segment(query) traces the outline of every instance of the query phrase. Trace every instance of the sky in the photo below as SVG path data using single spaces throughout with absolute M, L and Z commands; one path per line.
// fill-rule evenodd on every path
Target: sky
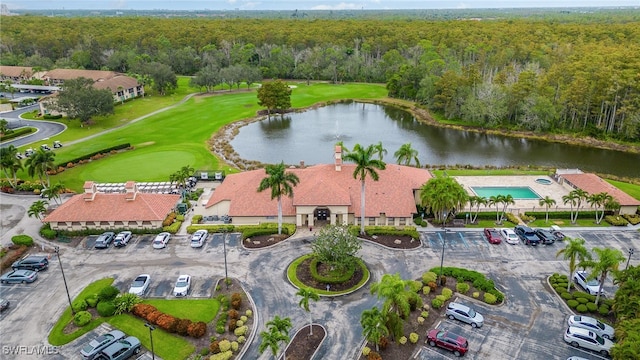
M 640 7 L 640 0 L 357 0 L 351 1 L 345 0 L 180 0 L 36 0 L 0 0 L 1 4 L 6 4 L 9 10 L 28 9 L 34 10 L 55 9 L 77 9 L 96 10 L 100 9 L 141 10 L 161 9 L 166 10 L 263 10 L 345 10 L 416 9 L 514 8 L 540 7 L 598 7 L 629 6 Z

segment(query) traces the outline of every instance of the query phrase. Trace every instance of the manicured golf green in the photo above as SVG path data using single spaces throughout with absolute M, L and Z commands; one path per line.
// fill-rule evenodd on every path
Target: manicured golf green
M 91 180 L 99 182 L 122 182 L 130 180 L 143 181 L 169 181 L 169 175 L 187 164 L 198 170 L 231 170 L 212 154 L 208 148 L 207 142 L 220 128 L 228 123 L 255 116 L 260 109 L 255 91 L 195 97 L 176 107 L 79 143 L 56 150 L 56 163 L 63 164 L 82 155 L 123 143 L 130 143 L 135 149 L 123 152 L 67 170 L 51 178 L 52 183 L 61 182 L 70 189 L 81 191 L 84 181 Z M 299 108 L 328 101 L 344 99 L 382 99 L 387 95 L 383 85 L 371 84 L 350 84 L 334 85 L 323 83 L 296 83 L 292 93 L 292 107 Z M 124 105 L 136 104 L 134 101 Z M 21 178 L 28 178 L 25 173 Z

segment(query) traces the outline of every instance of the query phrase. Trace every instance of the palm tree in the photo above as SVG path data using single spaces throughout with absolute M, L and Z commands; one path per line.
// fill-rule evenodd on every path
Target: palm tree
M 581 263 L 591 258 L 590 254 L 584 245 L 585 244 L 585 240 L 581 238 L 565 238 L 565 242 L 566 244 L 565 248 L 559 250 L 556 254 L 556 258 L 562 254 L 565 260 L 569 260 L 569 274 L 568 278 L 571 279 L 578 265 L 576 262 L 577 260 Z M 570 291 L 571 282 L 568 283 L 567 291 Z
M 488 199 L 486 197 L 478 196 L 470 196 L 468 202 L 469 202 L 469 206 L 470 212 L 472 215 L 471 220 L 470 218 L 471 223 L 475 223 L 477 220 L 477 218 L 479 211 L 480 206 L 483 205 L 486 207 L 488 203 Z M 474 205 L 476 209 L 474 213 L 473 209 Z
M 434 216 L 437 222 L 445 223 L 449 215 L 457 210 L 462 208 L 468 202 L 469 196 L 465 189 L 453 178 L 449 177 L 440 177 L 436 178 L 432 178 L 423 185 L 420 190 L 420 198 L 422 205 L 429 209 Z
M 363 328 L 363 334 L 366 340 L 370 342 L 375 344 L 376 352 L 380 351 L 379 350 L 379 343 L 382 337 L 389 335 L 389 330 L 385 324 L 385 315 L 376 307 L 371 308 L 373 309 L 363 311 L 360 321 Z
M 621 250 L 609 248 L 593 248 L 593 250 L 598 256 L 598 261 L 589 260 L 585 260 L 580 263 L 579 266 L 592 269 L 592 276 L 598 277 L 599 283 L 599 288 L 596 297 L 595 304 L 598 305 L 603 286 L 610 272 L 615 272 L 618 270 L 620 263 L 625 262 L 625 257 Z
M 497 224 L 501 224 L 501 219 L 499 209 L 499 205 L 503 203 L 504 201 L 504 195 L 498 195 L 496 196 L 490 196 L 489 200 L 488 201 L 488 206 L 496 206 L 496 222 Z
M 420 163 L 418 157 L 418 151 L 412 148 L 410 143 L 405 143 L 394 153 L 394 157 L 397 159 L 397 163 L 407 166 L 411 165 L 412 160 L 416 162 L 416 167 L 420 167 Z
M 588 196 L 586 200 L 591 206 L 595 208 L 595 212 L 596 224 L 600 224 L 604 217 L 605 209 L 605 204 L 614 198 L 606 192 L 602 192 L 600 193 L 592 194 Z M 602 213 L 599 217 L 599 211 L 602 207 Z
M 356 144 L 353 150 L 344 155 L 343 160 L 354 162 L 356 165 L 352 176 L 356 179 L 360 179 L 361 183 L 361 229 L 360 233 L 365 234 L 364 224 L 365 214 L 365 181 L 368 174 L 374 181 L 378 181 L 379 176 L 376 170 L 382 170 L 386 169 L 386 164 L 382 160 L 374 159 L 373 157 L 377 152 L 375 145 L 370 145 L 366 148 L 363 148 L 360 144 Z
M 277 329 L 277 330 L 285 335 L 288 335 L 289 330 L 291 329 L 292 325 L 290 318 L 280 318 L 277 314 L 274 318 L 266 323 L 267 327 Z
M 32 177 L 37 176 L 42 184 L 43 177 L 46 176 L 47 182 L 47 188 L 50 184 L 48 171 L 53 170 L 55 166 L 54 160 L 55 158 L 55 153 L 52 151 L 46 151 L 42 149 L 38 149 L 35 153 L 28 158 L 25 163 L 26 167 L 27 167 L 28 175 Z
M 547 195 L 542 199 L 539 200 L 539 205 L 541 206 L 545 206 L 546 210 L 546 222 L 548 222 L 549 216 L 549 208 L 557 203 L 556 202 L 556 201 Z
M 500 223 L 502 223 L 502 219 L 504 219 L 504 216 L 509 205 L 515 205 L 515 201 L 512 195 L 510 194 L 506 194 L 508 195 L 504 195 L 502 201 L 503 209 L 502 207 L 501 218 Z
M 384 299 L 382 311 L 385 316 L 386 320 L 385 324 L 394 337 L 398 337 L 402 336 L 403 330 L 403 320 L 408 318 L 411 308 L 412 303 L 417 304 L 418 307 L 422 306 L 421 299 L 418 294 L 409 290 L 408 286 L 408 282 L 401 279 L 400 275 L 396 273 L 395 275 L 385 274 L 380 281 L 372 284 L 370 290 L 371 294 L 376 294 L 378 298 Z
M 588 193 L 581 189 L 575 189 L 568 194 L 562 197 L 564 204 L 570 203 L 571 209 L 571 224 L 575 224 L 578 218 L 579 213 L 579 209 L 582 203 L 582 201 L 588 197 Z M 573 209 L 575 205 L 575 214 Z
M 308 335 L 313 335 L 312 330 L 313 326 L 311 314 L 309 307 L 309 300 L 318 301 L 320 298 L 317 292 L 313 290 L 305 288 L 299 288 L 301 289 L 295 294 L 302 297 L 298 305 L 303 308 L 309 314 L 310 320 L 310 334 Z
M 289 337 L 279 331 L 275 328 L 271 327 L 269 331 L 263 331 L 259 334 L 263 341 L 260 344 L 258 350 L 261 355 L 268 347 L 270 349 L 275 360 L 277 354 L 280 347 L 280 342 L 285 342 L 285 343 L 289 341 Z
M 379 140 L 378 144 L 374 145 L 375 151 L 378 155 L 380 161 L 382 161 L 384 157 L 388 152 L 383 146 L 382 142 L 380 141 Z
M 0 167 L 6 176 L 9 183 L 11 187 L 15 188 L 17 185 L 17 172 L 22 169 L 22 162 L 17 157 L 18 150 L 12 145 L 8 146 L 0 149 Z M 12 183 L 11 178 L 14 178 Z
M 267 189 L 271 189 L 271 198 L 272 200 L 277 198 L 278 210 L 278 235 L 281 235 L 282 221 L 282 196 L 293 197 L 293 189 L 300 181 L 296 174 L 289 172 L 285 172 L 285 166 L 282 161 L 279 165 L 267 165 L 265 170 L 268 177 L 263 178 L 260 183 L 257 191 L 261 192 Z
M 45 197 L 49 200 L 53 199 L 59 206 L 60 202 L 60 194 L 66 190 L 66 188 L 62 183 L 58 182 L 58 183 L 51 186 L 43 190 L 42 193 Z
M 563 204 L 567 205 L 567 202 L 570 206 L 570 220 L 573 225 L 574 221 L 574 207 L 576 206 L 577 202 L 577 193 L 576 195 L 573 191 L 571 192 L 570 192 L 566 195 L 562 196 Z
M 38 200 L 31 204 L 31 205 L 28 210 L 27 215 L 28 213 L 28 217 L 34 217 L 41 221 L 42 221 L 43 215 L 46 213 L 48 205 L 49 205 L 47 201 L 42 200 Z

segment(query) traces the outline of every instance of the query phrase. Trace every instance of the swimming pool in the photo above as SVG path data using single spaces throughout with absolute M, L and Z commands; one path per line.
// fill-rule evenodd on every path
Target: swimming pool
M 505 196 L 510 194 L 514 200 L 534 200 L 542 198 L 538 194 L 529 187 L 518 187 L 496 186 L 480 187 L 474 186 L 470 188 L 477 196 L 484 197 L 488 199 L 492 196 L 504 195 Z

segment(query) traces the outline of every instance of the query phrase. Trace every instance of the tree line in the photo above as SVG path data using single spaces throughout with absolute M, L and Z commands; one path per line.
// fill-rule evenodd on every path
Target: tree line
M 466 20 L 348 20 L 232 19 L 70 18 L 46 18 L 34 16 L 4 17 L 0 47 L 2 64 L 32 66 L 40 69 L 61 68 L 105 69 L 127 73 L 145 74 L 145 70 L 163 65 L 176 74 L 194 76 L 193 84 L 210 91 L 216 86 L 239 87 L 243 83 L 249 85 L 265 78 L 272 78 L 331 81 L 335 83 L 356 81 L 386 83 L 390 96 L 418 102 L 446 118 L 485 128 L 503 128 L 544 132 L 570 132 L 634 142 L 640 140 L 640 28 L 638 22 L 624 17 L 598 21 L 585 17 L 575 21 L 561 22 L 552 19 Z

